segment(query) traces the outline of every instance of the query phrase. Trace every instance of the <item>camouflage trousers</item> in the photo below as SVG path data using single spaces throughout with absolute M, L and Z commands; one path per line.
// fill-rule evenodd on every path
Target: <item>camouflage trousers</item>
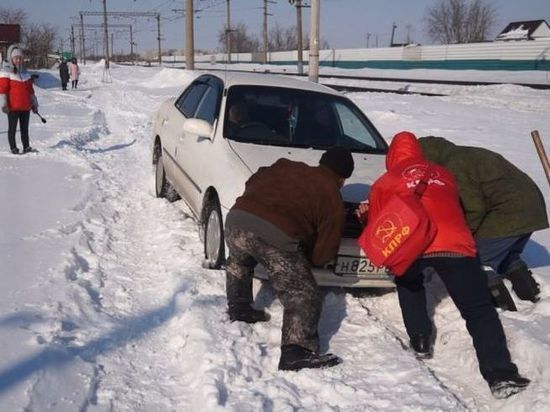
M 267 243 L 253 233 L 234 228 L 228 228 L 225 233 L 225 239 L 230 253 L 226 263 L 226 288 L 228 305 L 253 302 L 252 289 L 252 283 L 254 268 L 259 262 L 267 269 L 271 283 L 284 308 L 281 343 L 282 346 L 291 344 L 298 345 L 315 352 L 319 350 L 318 324 L 322 307 L 322 301 L 318 286 L 313 276 L 310 263 L 301 251 L 282 251 Z

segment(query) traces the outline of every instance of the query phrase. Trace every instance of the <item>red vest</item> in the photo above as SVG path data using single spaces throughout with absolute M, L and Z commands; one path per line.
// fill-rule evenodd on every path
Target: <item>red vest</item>
M 433 241 L 424 252 L 425 254 L 436 252 L 453 252 L 472 257 L 476 255 L 475 242 L 467 225 L 460 205 L 457 187 L 453 175 L 441 166 L 431 163 L 431 171 L 427 187 L 422 197 L 421 201 L 430 217 L 437 227 L 437 233 Z M 387 172 L 374 183 L 369 195 L 369 202 L 368 219 L 374 218 L 393 193 L 404 193 L 414 189 L 423 175 L 429 163 L 423 157 L 420 146 L 413 134 L 405 132 L 397 134 L 392 142 L 386 160 Z

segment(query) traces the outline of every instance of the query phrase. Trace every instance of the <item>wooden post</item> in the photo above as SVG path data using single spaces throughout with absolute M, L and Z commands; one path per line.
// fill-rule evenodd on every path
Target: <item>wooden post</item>
M 531 132 L 531 134 L 533 140 L 538 154 L 544 170 L 549 184 L 550 186 L 550 164 L 543 145 L 539 132 L 535 130 Z

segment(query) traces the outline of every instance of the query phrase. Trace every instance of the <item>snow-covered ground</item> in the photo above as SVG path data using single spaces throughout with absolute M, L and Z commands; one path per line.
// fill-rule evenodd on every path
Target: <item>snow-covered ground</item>
M 196 411 L 296 411 L 460 411 L 465 410 L 550 411 L 550 275 L 550 231 L 536 232 L 524 253 L 542 287 L 542 300 L 536 304 L 518 301 L 519 312 L 500 312 L 514 360 L 532 383 L 526 391 L 507 400 L 494 400 L 479 374 L 472 345 L 459 314 L 436 278 L 429 287 L 437 333 L 434 359 L 422 363 L 401 346 L 406 340 L 395 293 L 354 296 L 339 290 L 326 290 L 320 330 L 322 348 L 342 356 L 344 364 L 325 370 L 277 372 L 282 308 L 268 283 L 256 283 L 257 303 L 272 314 L 271 322 L 253 325 L 229 323 L 225 310 L 224 273 L 201 268 L 202 250 L 196 224 L 180 201 L 172 204 L 154 197 L 151 158 L 151 117 L 163 99 L 180 92 L 197 73 L 162 68 L 112 67 L 112 83 L 102 83 L 102 65 L 84 66 L 79 90 L 60 91 L 55 72 L 42 71 L 37 92 L 46 125 L 33 115 L 31 125 L 31 143 L 40 152 L 21 156 L 8 155 L 6 116 L 0 116 L 0 411 Z M 445 88 L 446 97 L 406 96 L 376 93 L 349 94 L 387 138 L 400 130 L 444 136 L 458 143 L 485 146 L 501 153 L 536 180 L 550 204 L 547 183 L 530 138 L 530 131 L 537 128 L 545 138 L 550 138 L 550 92 L 506 85 L 502 86 Z

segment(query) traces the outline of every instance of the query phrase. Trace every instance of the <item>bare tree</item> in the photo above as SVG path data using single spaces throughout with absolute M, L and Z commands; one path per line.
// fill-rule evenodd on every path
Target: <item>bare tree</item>
M 285 28 L 281 27 L 277 22 L 271 29 L 269 33 L 269 49 L 273 51 L 284 51 L 297 50 L 298 46 L 296 26 Z M 302 43 L 306 50 L 309 46 L 309 36 L 305 33 L 302 40 Z
M 495 22 L 496 18 L 496 12 L 493 6 L 485 2 L 485 0 L 436 0 L 438 1 L 427 9 L 426 24 L 427 32 L 431 39 L 444 44 L 463 43 L 481 41 L 486 39 L 492 26 Z
M 27 17 L 25 10 L 21 9 L 13 9 L 2 7 L 0 7 L 0 23 L 5 24 L 18 24 L 23 26 L 26 21 Z
M 256 52 L 260 50 L 260 43 L 258 39 L 252 35 L 248 34 L 246 25 L 242 22 L 232 26 L 231 32 L 231 52 L 234 53 Z M 218 32 L 218 42 L 220 45 L 220 50 L 226 50 L 226 40 L 227 32 L 225 27 Z
M 33 24 L 27 27 L 23 35 L 24 42 L 26 46 L 28 56 L 30 57 L 30 67 L 45 67 L 47 64 L 47 54 L 53 51 L 57 36 L 56 29 L 48 24 L 38 25 Z
M 237 53 L 258 52 L 261 50 L 259 38 L 247 32 L 247 26 L 243 23 L 239 23 L 231 28 L 231 53 Z M 283 28 L 277 23 L 269 30 L 269 50 L 274 51 L 288 51 L 297 49 L 296 27 Z M 226 37 L 227 33 L 224 27 L 218 33 L 219 50 L 226 52 Z M 309 36 L 305 33 L 303 41 L 304 49 L 307 50 L 309 46 Z M 330 48 L 329 44 L 325 39 L 321 39 L 320 49 L 326 49 Z
M 490 31 L 496 20 L 496 10 L 491 6 L 486 5 L 480 0 L 476 0 L 472 2 L 468 11 L 468 20 L 470 23 L 467 27 L 467 38 L 471 41 L 482 41 L 486 39 Z
M 25 46 L 26 53 L 30 60 L 29 67 L 45 67 L 47 64 L 47 55 L 54 49 L 57 35 L 56 29 L 49 25 L 42 25 L 26 24 L 27 15 L 24 9 L 12 9 L 0 7 L 0 23 L 9 24 L 17 24 L 21 25 L 21 39 Z

